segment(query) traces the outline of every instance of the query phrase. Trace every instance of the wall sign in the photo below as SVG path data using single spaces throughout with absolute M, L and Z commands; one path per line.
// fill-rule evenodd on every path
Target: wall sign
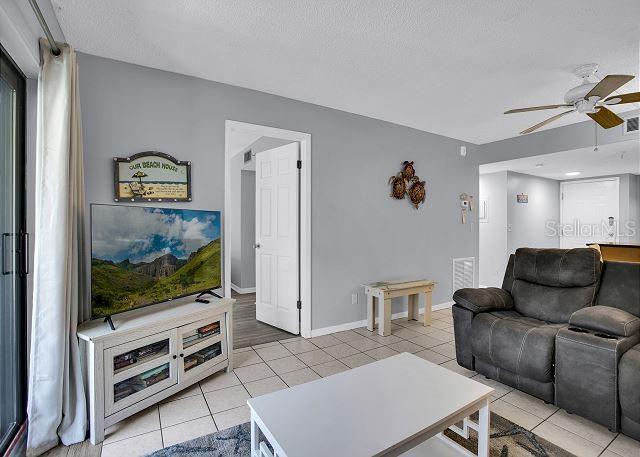
M 517 203 L 528 203 L 528 194 L 520 193 L 522 194 L 517 194 Z
M 170 155 L 161 152 L 147 151 L 124 158 L 114 157 L 114 201 L 191 201 L 191 162 L 177 160 Z

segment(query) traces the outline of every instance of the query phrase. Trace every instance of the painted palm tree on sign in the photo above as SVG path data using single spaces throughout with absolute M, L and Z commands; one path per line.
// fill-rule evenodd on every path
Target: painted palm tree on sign
M 145 192 L 145 187 L 142 182 L 142 178 L 149 176 L 142 171 L 138 171 L 132 175 L 132 178 L 138 178 L 138 182 L 131 182 L 129 185 L 134 196 L 143 196 Z

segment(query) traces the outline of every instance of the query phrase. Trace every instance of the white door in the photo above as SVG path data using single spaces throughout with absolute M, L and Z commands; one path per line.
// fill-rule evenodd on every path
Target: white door
M 297 307 L 299 284 L 299 245 L 298 241 L 299 233 L 299 181 L 297 163 L 299 156 L 299 143 L 293 143 L 262 152 L 256 154 L 256 319 L 294 334 L 299 334 L 299 311 Z
M 602 242 L 617 242 L 618 238 L 619 210 L 619 182 L 618 178 L 567 182 L 561 183 L 562 198 L 561 203 L 561 221 L 562 225 L 561 242 L 561 248 L 585 247 L 587 243 Z

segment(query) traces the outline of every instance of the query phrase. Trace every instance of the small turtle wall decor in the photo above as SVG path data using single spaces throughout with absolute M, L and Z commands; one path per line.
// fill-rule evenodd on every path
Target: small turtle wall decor
M 415 176 L 415 169 L 413 165 L 414 163 L 413 161 L 409 162 L 410 161 L 404 161 L 403 164 L 402 172 L 401 172 L 404 179 L 408 182 Z
M 401 200 L 407 197 L 414 208 L 418 209 L 420 204 L 424 203 L 426 196 L 426 190 L 425 181 L 421 181 L 416 174 L 413 161 L 404 161 L 400 172 L 390 177 L 388 181 L 392 188 L 390 196 L 395 199 Z
M 411 185 L 407 191 L 408 196 L 415 209 L 418 209 L 420 204 L 424 203 L 426 196 L 426 192 L 425 181 L 420 181 L 420 178 L 418 176 L 414 176 L 411 181 Z
M 406 182 L 402 175 L 402 172 L 397 173 L 399 174 L 389 177 L 389 183 L 392 187 L 391 193 L 391 197 L 398 199 L 404 199 L 407 187 L 406 186 Z

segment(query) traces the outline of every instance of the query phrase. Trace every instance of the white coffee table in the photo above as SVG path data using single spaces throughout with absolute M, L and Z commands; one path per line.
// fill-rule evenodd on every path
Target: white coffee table
M 463 455 L 474 455 L 440 433 L 449 428 L 464 436 L 468 436 L 468 428 L 478 430 L 478 456 L 488 457 L 489 425 L 489 397 L 493 389 L 411 354 L 403 353 L 392 357 L 304 384 L 248 400 L 251 413 L 251 443 L 253 457 L 272 456 L 265 444 L 258 442 L 258 427 L 273 447 L 275 457 L 303 457 L 400 455 L 437 435 Z M 466 417 L 479 410 L 479 423 L 475 424 Z M 453 425 L 464 420 L 463 429 Z

